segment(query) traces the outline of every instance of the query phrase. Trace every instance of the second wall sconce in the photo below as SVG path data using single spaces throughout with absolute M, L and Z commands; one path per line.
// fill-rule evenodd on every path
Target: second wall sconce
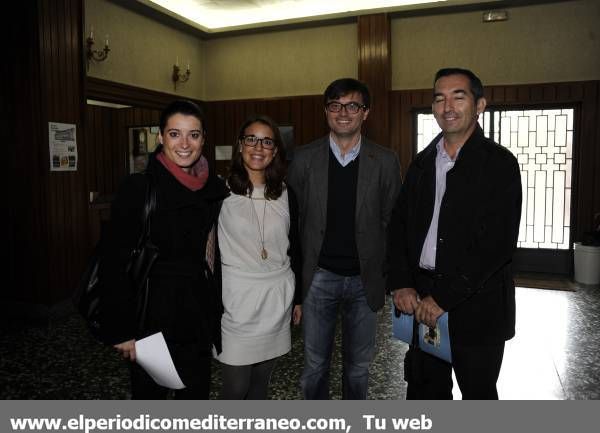
M 92 61 L 101 62 L 107 59 L 109 51 L 110 52 L 108 35 L 106 35 L 105 44 L 104 48 L 100 50 L 94 50 L 93 47 L 95 43 L 94 36 L 93 27 L 91 27 L 90 33 L 86 41 L 86 46 L 87 68 L 89 71 L 90 62 Z
M 178 83 L 184 83 L 188 81 L 190 77 L 191 73 L 190 64 L 188 60 L 186 71 L 182 73 L 179 66 L 178 58 L 173 66 L 172 76 L 172 80 L 174 84 L 174 88 L 176 91 Z

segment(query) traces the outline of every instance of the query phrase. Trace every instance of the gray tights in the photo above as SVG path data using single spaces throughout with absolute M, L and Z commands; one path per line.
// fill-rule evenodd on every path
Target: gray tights
M 235 366 L 226 364 L 222 364 L 222 382 L 221 399 L 228 400 L 234 399 L 261 400 L 267 399 L 269 382 L 271 375 L 276 363 L 276 359 L 269 360 L 249 365 Z

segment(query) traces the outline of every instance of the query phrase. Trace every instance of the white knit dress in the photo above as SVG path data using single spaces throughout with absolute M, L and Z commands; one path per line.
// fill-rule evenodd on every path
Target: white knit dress
M 276 200 L 264 200 L 264 187 L 255 187 L 251 198 L 233 194 L 224 201 L 219 217 L 218 232 L 222 266 L 222 296 L 224 311 L 221 322 L 222 328 L 222 352 L 214 356 L 221 362 L 231 365 L 247 365 L 275 358 L 289 352 L 291 348 L 291 337 L 290 324 L 295 282 L 288 255 L 290 219 L 287 190 Z M 261 257 L 262 246 L 261 238 L 263 223 L 265 248 L 268 254 L 266 260 Z

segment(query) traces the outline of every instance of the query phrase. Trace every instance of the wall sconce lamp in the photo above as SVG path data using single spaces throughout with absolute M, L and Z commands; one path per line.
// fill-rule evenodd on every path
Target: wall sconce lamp
M 182 73 L 179 66 L 178 62 L 178 58 L 173 66 L 172 79 L 175 91 L 177 87 L 177 83 L 184 83 L 188 81 L 190 77 L 191 73 L 190 65 L 189 60 L 187 66 L 186 71 Z
M 94 50 L 93 47 L 95 43 L 94 37 L 93 26 L 90 31 L 90 34 L 86 40 L 86 44 L 87 48 L 86 52 L 87 62 L 87 68 L 89 71 L 90 62 L 93 61 L 100 62 L 106 60 L 110 51 L 108 35 L 106 35 L 105 44 L 104 48 L 101 50 Z

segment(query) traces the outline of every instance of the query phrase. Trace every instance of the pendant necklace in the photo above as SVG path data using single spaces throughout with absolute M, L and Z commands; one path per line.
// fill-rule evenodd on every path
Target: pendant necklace
M 262 229 L 261 226 L 260 221 L 254 205 L 254 201 L 252 195 L 250 195 L 251 207 L 257 222 L 261 245 L 261 257 L 264 261 L 268 258 L 268 254 L 265 245 L 264 234 L 265 226 L 266 204 L 267 200 L 264 198 L 263 216 L 262 225 Z

